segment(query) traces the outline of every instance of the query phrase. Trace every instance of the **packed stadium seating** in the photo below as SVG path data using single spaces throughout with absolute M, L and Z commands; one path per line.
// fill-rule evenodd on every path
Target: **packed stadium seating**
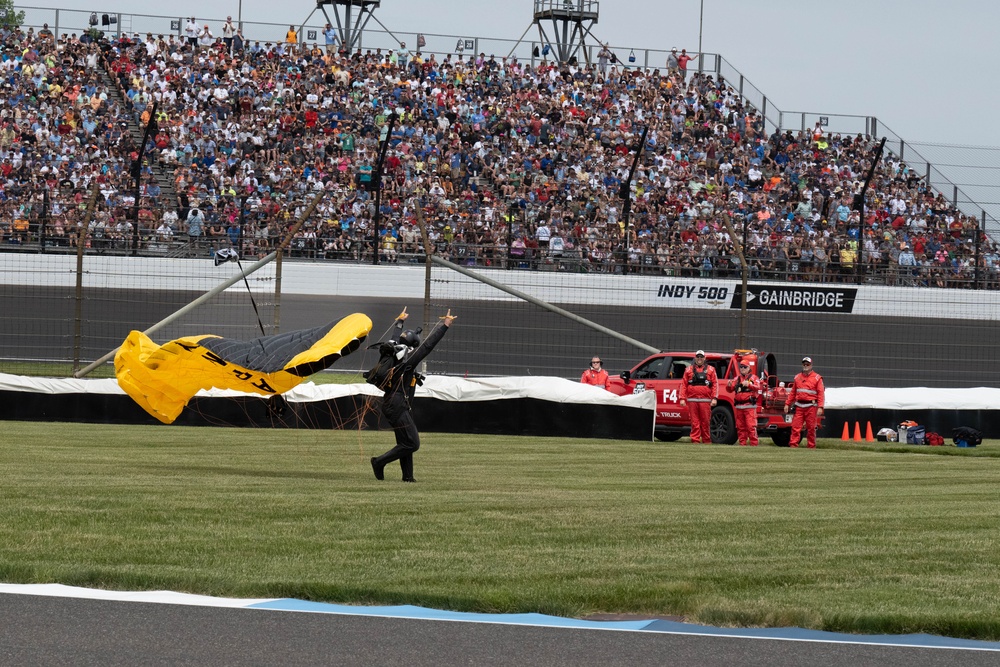
M 319 260 L 370 261 L 376 248 L 385 262 L 421 261 L 423 246 L 417 223 L 426 220 L 433 251 L 462 265 L 730 278 L 740 274 L 734 242 L 745 243 L 751 278 L 815 282 L 855 282 L 936 287 L 998 287 L 998 245 L 898 159 L 885 155 L 867 192 L 864 222 L 855 204 L 877 143 L 874 137 L 766 130 L 760 115 L 725 82 L 706 74 L 625 68 L 604 62 L 575 66 L 473 55 L 433 55 L 405 50 L 329 53 L 315 45 L 247 42 L 229 54 L 222 40 L 195 46 L 171 36 L 125 35 L 115 40 L 3 31 L 0 127 L 0 248 L 73 248 L 79 237 L 93 252 L 119 252 L 134 245 L 146 253 L 169 252 L 200 256 L 234 244 L 250 255 L 267 253 L 286 234 L 316 192 L 327 191 L 317 211 L 291 240 L 291 255 Z M 389 140 L 377 245 L 375 239 L 374 196 L 369 187 L 382 139 Z M 643 129 L 648 128 L 627 214 L 620 194 Z M 144 157 L 138 205 L 131 169 L 150 118 L 156 126 Z M 94 184 L 99 184 L 98 206 L 85 235 L 77 234 Z

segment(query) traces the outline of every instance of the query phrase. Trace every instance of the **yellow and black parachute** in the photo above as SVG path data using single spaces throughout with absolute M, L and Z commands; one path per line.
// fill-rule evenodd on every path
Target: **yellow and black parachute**
M 269 336 L 247 341 L 233 340 L 211 335 L 182 337 L 158 346 L 141 331 L 131 331 L 115 357 L 115 372 L 120 387 L 149 413 L 164 423 L 171 424 L 198 390 L 214 388 L 256 393 L 267 396 L 284 393 L 301 383 L 305 378 L 325 368 L 359 348 L 371 330 L 372 322 L 367 315 L 356 313 L 335 322 L 319 327 Z

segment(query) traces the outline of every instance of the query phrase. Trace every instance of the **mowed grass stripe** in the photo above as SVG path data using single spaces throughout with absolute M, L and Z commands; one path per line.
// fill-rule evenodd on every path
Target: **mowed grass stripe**
M 355 604 L 411 604 L 478 612 L 538 612 L 575 617 L 604 612 L 684 616 L 688 621 L 723 625 L 800 626 L 848 632 L 922 632 L 1000 640 L 996 483 L 1000 476 L 1000 445 L 991 441 L 976 449 L 854 445 L 830 440 L 815 451 L 614 441 L 426 434 L 416 460 L 417 485 L 401 484 L 398 467 L 389 467 L 385 483 L 374 480 L 367 459 L 392 445 L 390 432 L 193 428 L 4 422 L 0 452 L 0 580 L 15 583 L 48 582 L 116 589 L 163 589 L 233 597 L 287 597 Z

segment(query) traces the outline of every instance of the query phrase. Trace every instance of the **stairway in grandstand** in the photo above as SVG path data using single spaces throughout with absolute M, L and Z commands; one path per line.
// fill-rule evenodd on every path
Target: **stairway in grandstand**
M 177 197 L 174 186 L 173 174 L 158 161 L 151 164 L 153 178 L 160 187 L 161 191 L 160 201 L 164 207 L 173 208 L 177 206 Z M 110 99 L 124 107 L 128 106 L 127 101 L 121 92 L 114 77 L 103 67 L 99 67 L 98 71 L 107 90 Z M 138 148 L 143 138 L 144 128 L 140 126 L 138 118 L 130 115 L 127 128 L 134 145 Z

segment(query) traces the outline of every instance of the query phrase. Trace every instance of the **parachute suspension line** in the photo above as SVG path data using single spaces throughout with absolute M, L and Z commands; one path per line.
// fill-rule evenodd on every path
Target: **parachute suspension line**
M 392 328 L 396 326 L 400 319 L 398 318 L 391 323 L 390 323 L 379 337 L 378 340 L 380 342 L 388 335 Z M 360 370 L 364 370 L 367 364 L 365 362 L 365 356 L 374 345 L 374 344 L 366 347 L 360 359 Z M 406 311 L 405 306 L 400 316 Z
M 266 336 L 266 334 L 261 319 L 258 308 L 253 295 L 248 283 L 247 277 L 243 269 L 241 262 L 237 259 L 237 264 L 240 269 L 253 309 L 255 313 L 262 336 Z M 263 352 L 264 351 L 263 342 L 259 341 Z

